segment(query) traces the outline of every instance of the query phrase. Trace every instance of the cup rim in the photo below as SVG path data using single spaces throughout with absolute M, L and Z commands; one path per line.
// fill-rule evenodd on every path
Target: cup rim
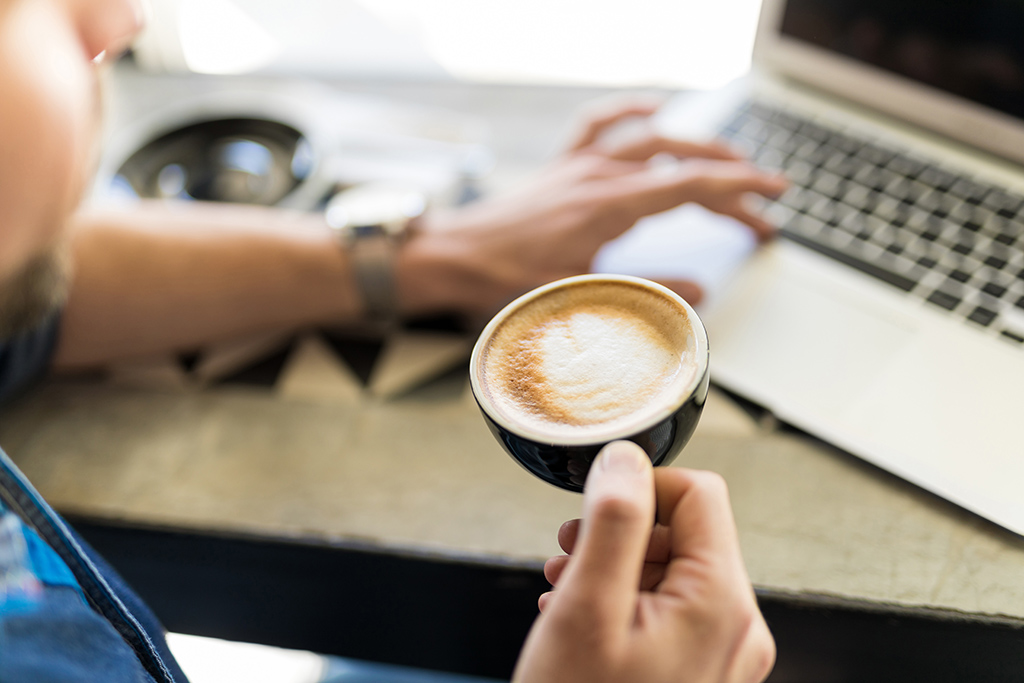
M 586 274 L 560 279 L 541 286 L 519 297 L 500 310 L 489 322 L 480 334 L 474 346 L 470 361 L 470 379 L 472 392 L 478 404 L 488 418 L 509 432 L 537 443 L 567 446 L 584 446 L 624 439 L 638 434 L 667 420 L 694 396 L 708 371 L 709 355 L 707 331 L 694 309 L 679 295 L 661 284 L 635 276 L 612 274 Z M 694 338 L 697 367 L 688 383 L 681 388 L 677 399 L 653 412 L 640 422 L 603 431 L 597 428 L 581 435 L 561 434 L 556 437 L 522 425 L 509 422 L 493 405 L 480 384 L 481 364 L 486 343 L 501 324 L 518 309 L 553 290 L 589 281 L 631 283 L 662 294 L 680 306 L 686 312 Z

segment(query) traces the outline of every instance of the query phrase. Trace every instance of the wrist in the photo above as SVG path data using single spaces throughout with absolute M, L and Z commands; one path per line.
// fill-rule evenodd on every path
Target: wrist
M 429 228 L 430 219 L 426 215 L 415 224 L 397 253 L 395 263 L 395 283 L 398 308 L 402 316 L 417 316 L 445 312 L 457 312 L 463 309 L 457 275 L 462 269 L 459 264 L 462 260 L 457 243 L 442 233 Z
M 522 268 L 514 265 L 518 262 L 508 257 L 507 242 L 500 237 L 509 233 L 498 223 L 471 207 L 458 209 L 430 211 L 417 220 L 417 226 L 398 254 L 396 273 L 400 309 L 403 315 L 415 316 L 442 313 L 457 313 L 471 318 L 489 317 L 504 305 L 529 288 L 524 280 Z
M 397 285 L 398 253 L 409 237 L 412 225 L 423 213 L 426 207 L 427 199 L 423 192 L 413 187 L 387 183 L 369 183 L 345 189 L 338 193 L 327 203 L 325 219 L 348 254 L 357 291 L 361 295 L 363 312 L 368 321 L 382 324 L 389 327 L 397 323 L 401 312 L 398 301 Z

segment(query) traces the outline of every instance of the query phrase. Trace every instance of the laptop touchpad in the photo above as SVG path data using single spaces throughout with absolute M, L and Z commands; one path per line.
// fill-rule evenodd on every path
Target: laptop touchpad
M 778 277 L 750 280 L 722 308 L 716 309 L 708 321 L 713 377 L 722 379 L 724 384 L 745 393 L 783 415 L 789 406 L 800 407 L 798 412 L 834 415 L 857 398 L 886 367 L 895 354 L 914 337 L 914 323 L 881 310 L 837 285 L 835 289 L 816 280 L 813 287 L 793 272 Z

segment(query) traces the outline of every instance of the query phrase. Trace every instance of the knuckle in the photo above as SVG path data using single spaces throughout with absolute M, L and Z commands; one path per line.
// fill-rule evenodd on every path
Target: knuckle
M 766 678 L 773 668 L 777 657 L 777 651 L 774 639 L 759 613 L 754 616 L 754 621 L 751 625 L 745 644 L 745 656 L 749 663 L 749 670 L 752 676 L 752 681 L 760 682 Z
M 624 151 L 631 156 L 639 158 L 645 158 L 672 147 L 672 143 L 665 137 L 655 132 L 649 131 L 645 131 L 629 142 Z
M 564 199 L 563 216 L 567 226 L 574 228 L 587 228 L 598 216 L 601 209 L 600 197 L 591 192 L 585 191 L 577 191 L 566 195 Z
M 606 178 L 617 174 L 617 165 L 613 160 L 602 154 L 589 154 L 581 157 L 580 169 L 583 179 L 588 180 Z
M 631 528 L 644 520 L 644 512 L 635 501 L 617 496 L 606 496 L 597 501 L 593 510 L 593 519 L 595 524 L 607 528 Z
M 603 191 L 601 187 L 595 186 L 587 188 L 583 188 L 572 197 L 571 204 L 576 220 L 580 223 L 589 225 L 606 219 L 617 210 L 617 204 L 610 193 Z
M 764 680 L 773 669 L 777 656 L 777 652 L 774 639 L 769 636 L 762 641 L 759 651 L 755 654 L 757 665 L 757 681 Z
M 708 471 L 694 471 L 692 473 L 694 490 L 699 492 L 704 495 L 711 497 L 728 497 L 728 486 L 726 481 L 721 475 L 716 472 Z
M 603 620 L 594 600 L 581 599 L 572 594 L 556 593 L 549 600 L 546 616 L 554 632 L 571 633 L 575 644 L 582 651 L 599 651 L 605 648 L 614 637 L 614 631 Z

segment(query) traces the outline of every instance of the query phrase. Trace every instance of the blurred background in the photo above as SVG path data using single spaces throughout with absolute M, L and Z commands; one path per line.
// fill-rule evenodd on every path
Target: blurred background
M 621 89 L 671 91 L 720 87 L 749 70 L 760 0 L 579 0 L 499 2 L 487 0 L 149 0 L 147 27 L 113 77 L 105 159 L 98 176 L 96 197 L 196 199 L 272 204 L 305 210 L 318 209 L 331 194 L 365 181 L 402 181 L 425 189 L 435 205 L 456 204 L 515 184 L 561 147 L 569 122 L 581 104 Z
M 339 77 L 456 79 L 468 82 L 686 88 L 718 87 L 748 70 L 760 0 L 517 0 L 238 0 L 152 0 L 152 20 L 137 49 L 141 61 L 149 69 L 221 74 L 259 72 Z

